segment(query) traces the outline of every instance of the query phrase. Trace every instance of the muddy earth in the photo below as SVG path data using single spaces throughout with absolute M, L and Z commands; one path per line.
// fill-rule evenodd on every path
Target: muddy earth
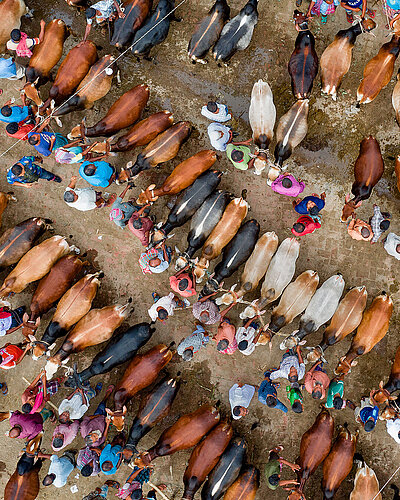
M 362 358 L 345 381 L 345 397 L 357 402 L 382 380 L 386 381 L 399 339 L 399 262 L 387 255 L 381 244 L 372 245 L 352 240 L 339 220 L 342 203 L 353 179 L 353 166 L 362 138 L 371 134 L 379 140 L 385 162 L 385 172 L 370 198 L 357 213 L 366 221 L 372 214 L 374 202 L 393 214 L 390 230 L 399 233 L 399 196 L 394 179 L 394 159 L 399 151 L 399 131 L 391 104 L 391 96 L 397 68 L 391 81 L 374 102 L 356 111 L 356 92 L 365 64 L 388 39 L 381 4 L 377 2 L 368 6 L 377 9 L 375 36 L 366 33 L 359 37 L 353 52 L 353 62 L 335 102 L 321 95 L 318 76 L 311 99 L 308 135 L 289 161 L 288 170 L 306 181 L 306 194 L 326 192 L 327 200 L 321 229 L 303 238 L 295 277 L 307 269 L 319 271 L 320 283 L 339 270 L 344 275 L 347 288 L 364 284 L 368 289 L 369 302 L 384 289 L 391 294 L 395 307 L 388 334 L 371 353 Z M 194 25 L 210 9 L 211 2 L 187 0 L 176 12 L 183 22 L 172 24 L 167 40 L 152 51 L 153 61 L 137 61 L 129 51 L 119 61 L 122 79 L 120 87 L 115 83 L 107 96 L 96 103 L 93 109 L 64 116 L 62 132 L 66 134 L 85 116 L 89 125 L 94 124 L 121 94 L 143 81 L 149 85 L 151 93 L 146 115 L 165 108 L 172 111 L 176 120 L 190 120 L 195 131 L 174 160 L 139 177 L 134 195 L 151 183 L 159 185 L 180 161 L 209 146 L 206 129 L 209 122 L 200 115 L 200 107 L 211 98 L 227 103 L 234 117 L 232 125 L 243 140 L 250 138 L 248 111 L 252 86 L 259 79 L 267 79 L 273 91 L 278 119 L 294 103 L 287 66 L 296 35 L 291 18 L 294 6 L 293 0 L 259 1 L 259 20 L 250 47 L 234 57 L 229 67 L 218 67 L 211 59 L 208 65 L 192 65 L 185 54 Z M 104 270 L 105 277 L 93 307 L 100 307 L 132 298 L 135 309 L 122 328 L 147 320 L 153 290 L 164 296 L 169 291 L 168 280 L 172 267 L 162 275 L 143 276 L 137 263 L 141 250 L 139 241 L 110 222 L 107 209 L 83 213 L 68 208 L 62 200 L 63 193 L 71 175 L 77 174 L 78 167 L 56 164 L 52 157 L 43 165 L 63 178 L 62 185 L 42 181 L 32 189 L 14 188 L 19 203 L 9 205 L 3 219 L 3 230 L 33 215 L 54 218 L 55 233 L 64 235 L 84 252 L 89 249 L 93 268 Z M 222 413 L 229 418 L 228 390 L 234 382 L 261 384 L 265 368 L 278 366 L 281 356 L 278 336 L 272 349 L 260 347 L 249 357 L 236 353 L 232 356 L 219 355 L 212 344 L 196 355 L 191 363 L 175 362 L 166 367 L 171 376 L 181 370 L 184 383 L 168 417 L 140 442 L 140 451 L 153 445 L 163 429 L 175 422 L 182 413 L 193 410 L 203 403 L 221 401 Z M 248 443 L 248 461 L 262 470 L 268 458 L 268 450 L 279 444 L 284 445 L 284 458 L 294 461 L 298 455 L 300 438 L 313 422 L 319 410 L 319 404 L 305 393 L 305 412 L 301 415 L 270 410 L 253 399 L 248 416 L 233 423 L 236 434 L 245 436 Z M 248 216 L 258 219 L 262 232 L 275 230 L 281 241 L 290 234 L 290 228 L 296 218 L 289 199 L 272 192 L 266 184 L 266 176 L 235 170 L 222 153 L 217 167 L 225 172 L 220 186 L 238 196 L 246 187 L 251 208 Z M 400 463 L 400 448 L 386 432 L 384 423 L 379 421 L 374 432 L 368 434 L 361 430 L 357 449 L 375 471 L 382 487 Z M 83 37 L 85 18 L 63 1 L 42 2 L 31 0 L 27 3 L 34 12 L 34 19 L 23 19 L 22 29 L 32 35 L 39 33 L 39 19 L 63 18 L 75 33 L 65 42 L 64 55 Z M 165 483 L 167 498 L 180 500 L 183 489 L 182 477 L 191 451 L 156 460 L 151 481 L 156 484 Z M 10 394 L 1 397 L 1 410 L 14 410 L 21 407 L 20 394 L 44 365 L 45 359 L 34 362 L 29 357 L 17 368 L 1 374 L 1 381 L 7 380 Z M 105 476 L 81 479 L 75 469 L 64 489 L 40 488 L 39 500 L 81 498 L 106 480 Z M 179 341 L 195 329 L 191 311 L 178 312 L 164 325 L 160 324 L 147 347 L 163 342 Z M 324 27 L 317 18 L 311 25 L 319 56 L 338 30 L 348 27 L 343 9 L 339 8 Z M 2 437 L 0 451 L 0 491 L 13 472 L 23 443 Z M 15 142 L 3 135 L 1 190 L 8 191 L 5 170 L 25 154 L 33 154 L 29 145 Z M 328 351 L 328 374 L 332 375 L 338 359 L 346 352 L 351 342 L 349 338 Z M 92 39 L 102 47 L 100 54 L 119 53 L 108 42 L 108 31 L 92 30 Z M 320 490 L 321 472 L 320 467 L 306 486 L 306 498 L 323 498 Z M 20 83 L 3 80 L 1 104 L 13 96 L 18 99 Z M 350 430 L 356 431 L 353 411 L 347 409 L 334 414 L 336 425 L 348 423 Z M 270 492 L 263 475 L 257 499 L 286 499 L 283 491 Z M 162 197 L 151 210 L 158 220 L 166 220 L 169 200 Z M 348 499 L 353 483 L 354 469 L 335 496 L 339 500 Z M 81 369 L 87 366 L 99 348 L 91 348 L 74 358 Z M 188 224 L 176 231 L 171 243 L 181 249 L 185 247 Z M 110 158 L 118 169 L 135 158 L 139 150 Z M 11 298 L 12 306 L 28 305 L 34 287 L 30 286 L 25 293 Z M 100 378 L 104 385 L 117 382 L 123 371 L 123 366 Z M 46 421 L 43 448 L 49 454 L 53 425 Z M 127 425 L 128 429 L 139 405 L 139 396 L 129 406 Z M 123 484 L 131 470 L 123 464 L 115 478 Z M 308 345 L 316 345 L 323 335 L 320 331 L 308 338 Z M 68 393 L 64 387 L 51 401 L 57 405 Z M 231 12 L 235 16 L 244 2 L 231 0 Z M 239 327 L 240 306 L 229 315 Z M 21 341 L 21 333 L 16 333 L 0 343 Z M 43 318 L 39 333 L 43 331 L 54 310 Z M 69 448 L 78 449 L 85 444 L 78 438 Z M 285 403 L 285 384 L 282 380 L 279 396 Z M 40 473 L 41 481 L 47 472 L 49 464 L 45 462 Z M 2 436 L 9 429 L 6 421 L 0 424 Z M 388 486 L 383 493 L 383 498 L 393 498 Z M 282 333 L 290 333 L 298 325 L 296 321 Z M 238 273 L 224 285 L 232 285 L 239 277 Z M 113 186 L 108 192 L 121 192 L 123 187 Z M 49 84 L 40 91 L 47 98 Z M 73 484 L 79 489 L 74 495 L 69 489 Z M 400 473 L 392 480 L 400 484 Z M 292 477 L 284 470 L 283 479 Z M 91 404 L 94 409 L 101 396 Z M 86 183 L 79 179 L 78 188 Z

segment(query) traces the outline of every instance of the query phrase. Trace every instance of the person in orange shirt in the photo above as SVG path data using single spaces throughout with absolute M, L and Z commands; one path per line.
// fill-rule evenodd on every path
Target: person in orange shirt
M 296 236 L 301 236 L 313 233 L 317 229 L 321 227 L 321 225 L 318 218 L 313 218 L 307 215 L 304 215 L 299 218 L 293 226 L 291 230 L 292 234 Z
M 319 360 L 314 365 L 305 375 L 305 379 L 304 384 L 306 390 L 311 394 L 314 399 L 324 399 L 326 394 L 326 390 L 328 389 L 330 382 L 328 375 L 323 371 L 321 365 L 323 361 Z
M 371 226 L 367 223 L 360 219 L 356 219 L 353 215 L 353 218 L 349 222 L 347 228 L 348 233 L 353 239 L 361 241 L 370 241 L 373 237 L 373 232 Z
M 221 353 L 230 355 L 234 353 L 238 348 L 235 335 L 236 334 L 236 330 L 235 326 L 231 323 L 229 319 L 224 316 L 218 327 L 217 335 L 213 338 L 217 343 L 217 350 Z
M 25 346 L 21 344 L 17 345 L 7 343 L 4 347 L 0 349 L 0 368 L 5 369 L 9 369 L 13 368 L 22 361 L 22 360 L 31 347 L 30 344 L 26 344 Z M 22 349 L 23 346 L 26 349 Z

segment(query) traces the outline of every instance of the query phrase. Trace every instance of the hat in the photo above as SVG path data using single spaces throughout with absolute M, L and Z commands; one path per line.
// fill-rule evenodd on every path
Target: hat
M 109 217 L 111 221 L 116 220 L 118 221 L 123 219 L 124 215 L 122 210 L 118 208 L 115 208 L 111 210 Z

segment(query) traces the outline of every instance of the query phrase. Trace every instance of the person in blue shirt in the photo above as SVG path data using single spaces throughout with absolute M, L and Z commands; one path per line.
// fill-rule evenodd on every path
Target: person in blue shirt
M 19 123 L 27 119 L 32 113 L 31 107 L 25 105 L 21 106 L 16 105 L 14 106 L 9 106 L 14 101 L 10 100 L 0 109 L 0 120 L 6 123 L 10 123 L 15 122 Z
M 300 198 L 293 201 L 293 206 L 296 212 L 302 215 L 308 215 L 312 217 L 318 217 L 319 212 L 324 208 L 325 204 L 325 198 L 326 196 L 324 192 L 319 196 L 314 193 L 310 196 L 306 196 L 305 198 L 301 199 Z
M 43 179 L 59 183 L 63 180 L 53 173 L 46 170 L 34 162 L 42 163 L 43 159 L 39 156 L 38 157 L 30 156 L 24 156 L 7 171 L 7 182 L 12 185 L 20 186 L 28 188 L 32 187 L 34 182 L 36 182 L 40 179 Z
M 362 398 L 360 406 L 355 408 L 354 413 L 355 411 L 355 418 L 356 422 L 362 424 L 366 432 L 371 432 L 375 427 L 378 419 L 379 413 L 379 408 L 371 403 L 369 398 L 365 397 L 366 398 Z
M 33 131 L 28 133 L 28 143 L 35 147 L 36 151 L 43 156 L 47 157 L 51 155 L 52 151 L 69 143 L 69 140 L 61 134 L 44 131 L 42 131 L 40 127 L 37 131 Z
M 375 16 L 375 11 L 371 10 L 372 9 L 367 8 L 367 0 L 341 0 L 341 5 L 346 11 L 346 17 L 348 22 L 351 23 L 354 21 L 353 11 L 357 13 L 361 12 L 360 16 L 363 20 L 366 13 L 372 20 Z
M 262 404 L 266 405 L 270 408 L 272 408 L 283 411 L 284 413 L 288 413 L 288 408 L 280 401 L 278 400 L 276 388 L 278 388 L 280 384 L 275 382 L 272 382 L 270 378 L 271 371 L 266 371 L 264 375 L 265 377 L 264 381 L 260 385 L 258 389 L 258 399 Z
M 83 179 L 87 181 L 91 185 L 105 188 L 109 186 L 116 179 L 116 175 L 115 168 L 108 163 L 109 162 L 95 160 L 97 161 L 86 161 L 80 165 L 79 173 Z
M 109 217 L 115 224 L 121 228 L 125 228 L 134 212 L 138 211 L 142 207 L 134 205 L 131 201 L 123 202 L 123 199 L 126 194 L 128 190 L 132 189 L 135 186 L 131 183 L 128 184 L 123 191 L 120 196 L 116 197 L 116 198 L 112 205 Z
M 24 77 L 25 73 L 25 68 L 19 64 L 14 61 L 14 58 L 0 58 L 0 79 L 18 80 Z
M 111 444 L 107 444 L 102 451 L 99 459 L 101 471 L 106 475 L 110 475 L 116 473 L 121 463 L 123 458 L 122 453 L 123 446 L 125 445 L 126 437 L 124 433 L 118 433 L 114 438 Z

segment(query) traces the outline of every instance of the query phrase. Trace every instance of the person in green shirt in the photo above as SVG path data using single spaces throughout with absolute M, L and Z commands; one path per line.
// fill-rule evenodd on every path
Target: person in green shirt
M 292 409 L 295 413 L 302 413 L 303 411 L 303 399 L 301 391 L 299 387 L 298 383 L 294 383 L 290 386 L 286 386 L 287 397 L 290 402 Z
M 226 152 L 228 158 L 237 169 L 243 170 L 247 170 L 249 167 L 249 163 L 252 159 L 251 152 L 250 148 L 246 146 L 231 143 L 227 145 Z
M 276 490 L 280 486 L 282 487 L 292 485 L 298 485 L 297 480 L 281 480 L 280 478 L 281 476 L 282 466 L 286 465 L 291 468 L 293 472 L 300 470 L 300 466 L 287 461 L 279 456 L 279 452 L 283 450 L 283 446 L 278 446 L 273 449 L 269 451 L 269 460 L 265 467 L 265 474 L 267 481 L 267 486 L 272 490 Z
M 344 384 L 343 380 L 344 376 L 343 374 L 333 378 L 330 382 L 328 389 L 327 396 L 327 400 L 325 404 L 325 408 L 334 408 L 339 410 L 345 408 L 346 406 L 350 406 L 355 405 L 351 401 L 343 399 L 344 389 Z

